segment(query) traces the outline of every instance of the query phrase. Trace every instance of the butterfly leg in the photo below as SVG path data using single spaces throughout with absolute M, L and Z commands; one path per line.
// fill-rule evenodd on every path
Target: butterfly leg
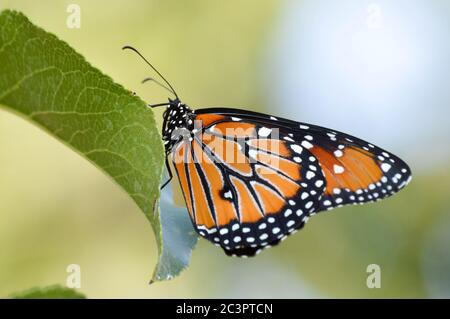
M 171 180 L 172 180 L 173 176 L 168 160 L 167 156 L 166 155 L 165 163 L 169 176 L 168 180 L 164 182 L 165 183 L 161 186 L 161 190 L 166 186 L 168 185 Z
M 170 104 L 171 103 L 159 103 L 157 104 L 149 104 L 147 105 L 148 107 L 153 108 L 161 106 L 166 106 Z

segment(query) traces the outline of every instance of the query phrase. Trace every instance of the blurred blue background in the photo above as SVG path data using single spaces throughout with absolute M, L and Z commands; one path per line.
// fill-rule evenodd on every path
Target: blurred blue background
M 365 139 L 391 151 L 409 163 L 414 175 L 412 183 L 396 196 L 377 204 L 343 208 L 315 216 L 306 228 L 277 247 L 266 251 L 256 258 L 244 260 L 226 257 L 221 250 L 201 240 L 193 254 L 191 266 L 177 278 L 169 282 L 147 286 L 156 258 L 156 248 L 151 228 L 144 216 L 127 196 L 105 176 L 85 160 L 29 123 L 0 109 L 0 296 L 32 287 L 66 282 L 66 265 L 77 262 L 82 268 L 82 290 L 89 297 L 248 297 L 297 298 L 320 297 L 450 297 L 450 182 L 449 113 L 450 91 L 450 2 L 444 0 L 336 1 L 259 1 L 255 0 L 207 1 L 77 1 L 81 9 L 81 29 L 66 28 L 68 0 L 39 2 L 17 0 L 0 2 L 0 7 L 21 10 L 36 24 L 57 35 L 85 56 L 87 60 L 150 103 L 165 101 L 167 93 L 156 86 L 139 84 L 140 80 L 154 74 L 138 59 L 119 50 L 125 43 L 139 48 L 169 79 L 185 102 L 195 108 L 214 106 L 240 107 L 334 128 Z M 366 284 L 368 264 L 378 264 L 381 268 L 381 289 L 369 289 Z

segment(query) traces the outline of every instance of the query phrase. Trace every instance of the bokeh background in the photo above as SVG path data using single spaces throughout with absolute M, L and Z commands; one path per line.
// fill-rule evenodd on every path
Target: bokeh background
M 193 254 L 190 267 L 174 280 L 149 286 L 148 282 L 156 260 L 157 250 L 149 223 L 129 197 L 105 175 L 64 145 L 24 120 L 0 109 L 0 297 L 32 287 L 66 282 L 66 266 L 75 262 L 82 267 L 82 291 L 89 297 L 135 297 L 140 298 L 171 297 L 261 297 L 284 298 L 333 297 L 425 297 L 450 297 L 450 150 L 449 146 L 450 64 L 450 2 L 445 0 L 314 1 L 202 0 L 58 1 L 2 0 L 0 9 L 11 8 L 22 11 L 35 23 L 65 40 L 95 66 L 151 103 L 164 101 L 168 94 L 153 84 L 140 85 L 140 79 L 154 74 L 135 56 L 120 49 L 125 44 L 137 46 L 173 84 L 185 102 L 194 107 L 221 106 L 240 107 L 326 126 L 359 136 L 394 152 L 410 164 L 414 174 L 413 182 L 398 195 L 377 204 L 343 208 L 315 216 L 306 228 L 280 245 L 252 259 L 227 258 L 221 250 L 201 240 Z M 367 289 L 366 266 L 375 263 L 381 266 L 381 289 Z M 66 28 L 67 7 L 71 2 L 81 6 L 81 29 Z

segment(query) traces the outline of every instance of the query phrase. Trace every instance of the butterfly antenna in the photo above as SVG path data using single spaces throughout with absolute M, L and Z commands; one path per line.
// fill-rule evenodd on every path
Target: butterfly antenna
M 154 70 L 168 86 L 169 87 L 171 92 L 175 95 L 175 97 L 179 100 L 178 96 L 176 92 L 172 86 L 165 78 L 149 61 L 136 49 L 130 46 L 125 46 L 121 49 L 126 50 L 124 49 L 129 49 L 133 51 L 137 54 Z
M 175 93 L 170 89 L 170 88 L 153 78 L 149 77 L 141 81 L 142 84 L 148 82 L 153 82 L 160 86 L 161 87 L 167 90 L 173 94 Z

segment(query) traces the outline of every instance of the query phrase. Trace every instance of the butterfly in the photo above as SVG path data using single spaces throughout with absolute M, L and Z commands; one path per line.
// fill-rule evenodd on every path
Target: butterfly
M 274 246 L 303 227 L 310 217 L 317 213 L 350 204 L 362 204 L 381 200 L 399 191 L 411 181 L 411 170 L 405 162 L 390 152 L 356 137 L 332 129 L 255 112 L 229 108 L 218 108 L 192 109 L 181 101 L 169 82 L 134 48 L 126 47 L 138 53 L 158 74 L 168 86 L 164 86 L 175 95 L 175 99 L 169 99 L 167 103 L 156 104 L 151 107 L 167 106 L 163 116 L 162 138 L 164 142 L 169 179 L 163 186 L 172 180 L 171 163 L 176 172 L 192 224 L 199 235 L 223 249 L 227 255 L 245 257 L 254 255 L 266 248 Z

